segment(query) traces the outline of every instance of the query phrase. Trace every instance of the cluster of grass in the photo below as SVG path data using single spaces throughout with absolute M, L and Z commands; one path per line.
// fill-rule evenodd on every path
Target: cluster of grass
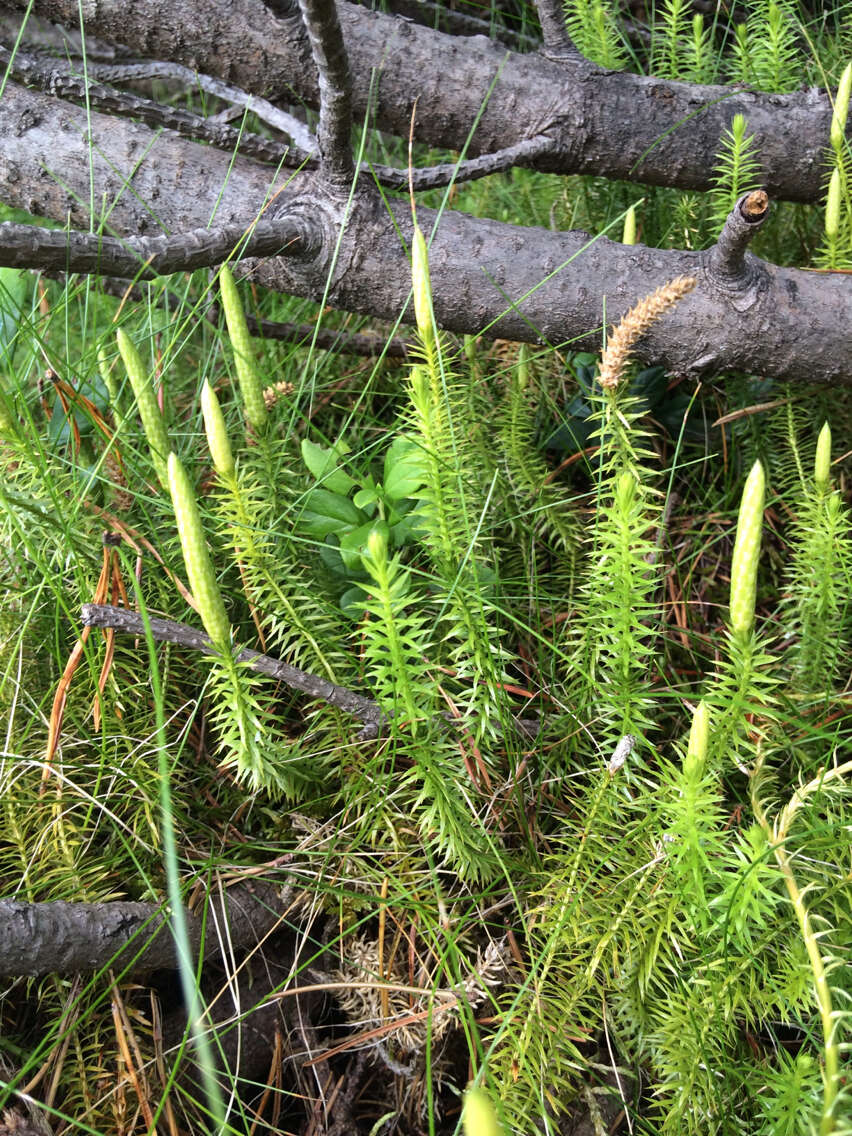
M 0 764 L 0 888 L 24 900 L 185 899 L 227 877 L 263 875 L 299 889 L 290 921 L 299 936 L 323 932 L 309 973 L 285 975 L 279 986 L 324 980 L 333 996 L 335 1040 L 367 1045 L 374 1083 L 357 1108 L 366 1131 L 456 1131 L 466 1081 L 481 1084 L 507 1132 L 555 1131 L 575 1103 L 600 1126 L 623 1109 L 636 1133 L 848 1133 L 849 770 L 852 526 L 820 399 L 735 375 L 698 394 L 628 364 L 629 341 L 689 286 L 682 283 L 639 306 L 603 357 L 443 338 L 433 323 L 426 242 L 419 233 L 412 251 L 418 340 L 410 364 L 368 361 L 249 339 L 242 307 L 279 319 L 319 318 L 316 309 L 198 273 L 119 304 L 88 281 L 43 285 L 6 273 L 0 413 L 4 749 Z M 284 1075 L 270 1094 L 223 1069 L 203 1014 L 219 994 L 185 967 L 183 1000 L 195 1042 L 164 1054 L 156 999 L 114 975 L 12 984 L 0 1000 L 0 1102 L 24 1088 L 63 1132 L 297 1130 L 305 1121 L 295 1069 L 304 1038 L 287 1043 Z M 460 191 L 458 204 L 529 223 L 578 222 L 611 235 L 637 190 L 519 172 Z M 647 194 L 638 214 L 646 243 L 707 243 L 722 205 L 747 183 L 747 132 L 733 126 L 716 195 Z M 79 605 L 92 600 L 133 604 L 207 630 L 218 657 L 94 633 L 80 642 Z M 248 644 L 379 702 L 386 719 L 378 738 L 341 712 L 259 678 L 233 659 Z M 713 30 L 681 27 L 683 6 L 669 0 L 652 56 L 658 74 L 681 74 Z M 821 212 L 814 209 L 786 240 L 780 260 L 820 254 Z M 710 71 L 762 58 L 750 22 Z M 612 11 L 602 3 L 588 8 L 590 34 L 611 35 Z M 789 7 L 775 4 L 779 65 L 793 66 L 782 36 Z M 820 45 L 827 67 L 835 65 L 837 31 L 827 22 Z M 190 1057 L 209 1073 L 199 1089 L 179 1073 Z M 213 288 L 223 307 L 219 324 L 202 318 Z M 836 436 L 849 427 L 841 399 L 830 407 Z M 252 997 L 238 1015 L 251 1031 Z M 352 1070 L 345 1049 L 332 1068 Z

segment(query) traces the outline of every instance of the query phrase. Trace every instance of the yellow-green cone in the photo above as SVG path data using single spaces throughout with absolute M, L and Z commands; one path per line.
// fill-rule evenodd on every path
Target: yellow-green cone
M 840 227 L 841 199 L 841 180 L 839 167 L 835 167 L 830 179 L 826 202 L 824 225 L 826 237 L 830 240 L 836 240 L 838 236 Z
M 377 529 L 372 529 L 368 536 L 367 543 L 367 551 L 370 558 L 375 564 L 380 565 L 386 561 L 387 557 L 387 541 L 385 535 Z
M 233 351 L 237 376 L 247 421 L 255 432 L 260 433 L 265 427 L 267 420 L 267 410 L 263 395 L 264 384 L 255 360 L 253 343 L 249 334 L 243 307 L 231 269 L 225 264 L 220 271 L 220 292 L 229 335 Z
M 814 467 L 814 478 L 817 489 L 822 492 L 828 490 L 830 479 L 831 451 L 832 439 L 831 430 L 829 424 L 825 422 L 818 437 Z
M 730 609 L 730 622 L 732 630 L 736 635 L 745 636 L 751 632 L 754 622 L 757 574 L 762 531 L 765 491 L 765 476 L 762 464 L 758 460 L 752 468 L 745 485 L 741 502 L 731 568 Z
M 463 1128 L 465 1136 L 503 1136 L 503 1129 L 499 1122 L 494 1108 L 485 1091 L 481 1087 L 475 1086 L 467 1090 L 464 1098 L 463 1121 Z
M 415 225 L 412 246 L 412 276 L 413 298 L 417 328 L 424 343 L 429 343 L 434 337 L 432 314 L 432 297 L 427 245 L 422 230 Z
M 159 482 L 164 489 L 169 486 L 166 460 L 170 449 L 167 431 L 147 371 L 133 341 L 122 328 L 117 333 L 117 344 L 132 387 L 153 463 Z
M 631 205 L 627 211 L 625 216 L 623 228 L 622 243 L 625 245 L 635 245 L 637 240 L 637 224 L 635 206 Z
M 529 384 L 529 371 L 530 347 L 526 344 L 521 344 L 519 350 L 516 377 L 518 388 L 522 391 L 526 390 Z
M 844 145 L 846 123 L 852 87 L 852 62 L 844 70 L 836 94 L 830 132 L 831 145 L 838 154 Z
M 174 453 L 170 453 L 167 462 L 168 484 L 173 504 L 176 522 L 191 592 L 197 604 L 205 630 L 215 646 L 223 653 L 229 650 L 231 629 L 206 542 L 195 495 L 183 465 Z
M 637 487 L 637 481 L 635 476 L 629 471 L 624 471 L 619 476 L 616 482 L 615 491 L 615 499 L 620 512 L 625 513 L 632 507 L 636 497 Z
M 688 741 L 687 754 L 684 763 L 684 773 L 689 779 L 701 777 L 706 763 L 709 738 L 709 726 L 710 718 L 707 703 L 702 700 L 697 705 L 694 712 Z
M 217 395 L 209 383 L 205 380 L 201 394 L 201 405 L 208 445 L 215 470 L 220 477 L 225 479 L 233 477 L 235 470 L 235 464 L 225 423 Z

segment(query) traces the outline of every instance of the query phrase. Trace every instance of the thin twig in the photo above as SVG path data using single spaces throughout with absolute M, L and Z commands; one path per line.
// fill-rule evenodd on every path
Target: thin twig
M 153 79 L 175 80 L 182 83 L 188 89 L 200 90 L 224 101 L 249 110 L 269 126 L 290 138 L 293 145 L 306 153 L 316 150 L 316 139 L 305 123 L 260 96 L 251 94 L 240 88 L 176 63 L 161 61 L 140 61 L 117 64 L 87 63 L 87 74 L 106 83 L 122 83 Z
M 411 171 L 410 183 L 415 192 L 444 187 L 452 183 L 468 182 L 496 173 L 505 171 L 515 166 L 529 164 L 547 153 L 553 148 L 553 140 L 546 135 L 540 134 L 500 150 L 455 163 L 444 163 Z M 378 182 L 386 189 L 403 189 L 409 187 L 409 171 L 381 165 L 372 165 L 370 169 Z
M 366 724 L 380 726 L 383 716 L 378 703 L 329 681 L 248 648 L 243 648 L 236 656 L 237 661 L 248 665 L 252 670 L 282 682 L 287 686 L 311 697 L 320 699 Z M 109 605 L 87 604 L 82 606 L 82 620 L 85 626 L 110 627 L 127 634 L 144 635 L 144 623 L 139 613 Z M 151 631 L 155 640 L 189 648 L 210 656 L 218 654 L 207 635 L 187 625 L 166 619 L 150 618 Z
M 260 319 L 247 315 L 246 319 L 249 332 L 252 336 L 297 343 L 311 343 L 314 348 L 367 357 L 382 356 L 386 358 L 405 359 L 409 358 L 409 348 L 405 340 L 398 337 L 389 338 L 376 333 L 351 333 L 330 328 L 317 328 L 311 324 L 296 324 Z
M 290 688 L 325 702 L 365 724 L 358 736 L 360 741 L 379 737 L 383 725 L 388 720 L 378 703 L 320 677 L 245 647 L 236 654 L 236 660 L 253 670 L 279 681 Z M 87 627 L 112 628 L 124 633 L 140 636 L 144 634 L 144 622 L 138 613 L 111 605 L 85 604 L 81 610 L 82 623 Z M 152 638 L 161 642 L 168 642 L 214 656 L 218 655 L 208 635 L 185 624 L 160 618 L 150 618 Z M 544 725 L 538 718 L 519 718 L 513 720 L 514 729 L 522 738 L 536 737 Z M 448 718 L 440 714 L 439 720 L 446 723 Z

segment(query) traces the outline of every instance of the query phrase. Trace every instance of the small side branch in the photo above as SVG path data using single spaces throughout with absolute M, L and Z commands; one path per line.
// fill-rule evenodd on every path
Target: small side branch
M 583 57 L 568 34 L 563 6 L 560 0 L 535 0 L 535 6 L 542 29 L 543 41 L 541 53 L 556 62 L 570 61 L 575 63 Z
M 324 327 L 316 328 L 310 324 L 296 324 L 259 319 L 247 314 L 246 319 L 249 332 L 252 336 L 302 344 L 313 343 L 316 348 L 352 355 L 371 357 L 381 356 L 393 359 L 408 359 L 409 349 L 406 341 L 398 337 L 389 338 L 375 333 L 351 333 Z
M 350 75 L 345 47 L 334 0 L 298 0 L 308 33 L 314 60 L 317 68 L 320 99 L 320 114 L 318 136 L 322 175 L 330 186 L 340 191 L 347 191 L 354 181 L 355 171 L 351 148 L 351 113 L 352 99 Z
M 769 212 L 769 198 L 765 190 L 756 190 L 745 195 L 739 199 L 727 219 L 716 244 L 710 251 L 707 262 L 707 271 L 713 282 L 725 291 L 732 293 L 746 293 L 753 289 L 759 274 L 756 259 L 749 260 L 746 255 L 748 246 L 768 216 Z
M 272 221 L 262 221 L 249 231 L 242 225 L 229 225 L 217 230 L 199 229 L 173 237 L 159 236 L 122 239 L 74 231 L 48 230 L 39 227 L 12 223 L 0 223 L 0 265 L 12 267 L 147 279 L 176 272 L 188 271 L 221 263 L 239 249 L 241 256 L 313 255 L 322 246 L 322 235 L 302 216 L 290 219 L 285 215 Z
M 442 188 L 452 183 L 468 182 L 521 165 L 534 162 L 552 149 L 554 140 L 542 134 L 502 149 L 457 163 L 445 163 L 413 170 L 410 181 L 408 171 L 386 166 L 372 166 L 376 178 L 383 187 L 391 189 L 405 189 L 410 187 L 415 191 Z
M 87 68 L 88 77 L 99 79 L 105 83 L 127 83 L 153 79 L 160 79 L 181 82 L 188 91 L 200 90 L 234 106 L 250 110 L 269 126 L 290 138 L 294 146 L 307 153 L 316 149 L 316 140 L 304 122 L 256 94 L 251 94 L 241 88 L 177 63 L 162 61 L 146 61 L 115 64 L 88 61 Z

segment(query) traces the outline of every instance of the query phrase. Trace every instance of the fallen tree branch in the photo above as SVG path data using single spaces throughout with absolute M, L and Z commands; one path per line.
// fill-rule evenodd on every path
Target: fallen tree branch
M 86 973 L 108 967 L 136 974 L 177 967 L 177 956 L 167 913 L 161 904 L 133 902 L 76 903 L 68 902 L 29 903 L 0 898 L 0 978 L 39 977 L 48 974 Z M 206 919 L 187 911 L 190 942 L 194 955 L 202 954 L 206 958 L 218 957 L 225 947 L 238 949 L 258 943 L 280 920 L 283 907 L 276 887 L 259 883 L 231 887 L 225 893 L 228 902 L 224 910 L 210 909 Z
M 318 234 L 311 231 L 309 220 L 303 216 L 293 220 L 280 216 L 274 221 L 262 221 L 248 231 L 242 225 L 229 225 L 217 230 L 198 229 L 176 236 L 129 237 L 122 239 L 77 231 L 47 230 L 39 227 L 6 222 L 0 224 L 0 265 L 16 267 L 146 279 L 218 264 L 229 258 L 238 250 L 242 256 L 309 255 L 319 246 Z
M 325 327 L 318 328 L 311 324 L 296 324 L 260 319 L 247 314 L 246 319 L 250 334 L 264 338 L 307 345 L 312 343 L 315 348 L 346 354 L 369 357 L 378 356 L 401 360 L 409 358 L 410 350 L 405 340 L 398 337 L 389 338 L 378 333 L 352 332 Z
M 621 246 L 601 237 L 520 227 L 449 211 L 440 216 L 421 206 L 418 219 L 426 232 L 436 228 L 430 247 L 434 313 L 440 326 L 455 332 L 597 349 L 603 318 L 616 323 L 637 300 L 678 275 L 696 276 L 696 290 L 637 344 L 636 358 L 662 364 L 673 374 L 697 376 L 738 370 L 791 382 L 850 382 L 847 327 L 852 326 L 852 290 L 848 276 L 781 268 L 748 255 L 748 279 L 721 273 L 717 253 Z M 276 200 L 263 222 L 279 215 L 310 230 L 313 254 L 246 262 L 255 281 L 274 289 L 394 323 L 409 302 L 411 219 L 407 201 L 381 201 L 366 187 L 355 196 L 341 234 L 342 214 L 325 196 L 314 174 L 296 174 L 279 190 L 264 166 L 171 136 L 155 135 L 144 125 L 85 112 L 9 82 L 0 105 L 0 168 L 14 165 L 16 177 L 5 189 L 7 203 L 65 220 L 70 206 L 72 222 L 82 229 L 100 225 L 85 209 L 94 183 L 96 200 L 113 200 L 108 222 L 120 232 L 149 233 L 159 223 L 178 233 L 198 228 L 216 210 L 217 224 L 251 226 L 264 201 Z M 0 263 L 39 265 L 37 244 L 4 260 L 0 228 Z M 61 180 L 44 176 L 44 152 L 62 170 Z M 89 153 L 77 144 L 81 132 L 90 130 L 94 144 Z M 132 170 L 134 193 L 127 193 L 125 170 Z M 145 203 L 156 201 L 157 221 Z M 62 269 L 76 267 L 61 255 Z
M 481 36 L 458 38 L 340 0 L 337 6 L 352 77 L 352 114 L 356 120 L 370 113 L 378 128 L 407 137 L 412 107 L 417 99 L 417 139 L 430 145 L 461 150 L 474 123 L 478 124 L 468 147 L 471 155 L 499 150 L 529 137 L 531 124 L 551 138 L 554 148 L 537 162 L 538 168 L 558 173 L 584 173 L 686 189 L 710 190 L 719 142 L 735 113 L 746 116 L 760 157 L 765 187 L 773 198 L 816 202 L 825 191 L 825 159 L 832 109 L 827 93 L 814 89 L 784 94 L 760 94 L 737 87 L 693 85 L 605 71 L 582 59 L 553 61 L 539 53 L 515 54 Z M 146 0 L 129 5 L 123 0 L 100 0 L 81 9 L 86 31 L 146 56 L 191 66 L 258 94 L 318 105 L 318 87 L 306 35 L 298 17 L 279 18 L 258 0 L 247 0 L 239 5 L 211 4 L 206 0 Z M 35 13 L 75 27 L 81 15 L 77 0 L 35 0 Z M 27 0 L 14 0 L 15 8 L 27 8 Z

